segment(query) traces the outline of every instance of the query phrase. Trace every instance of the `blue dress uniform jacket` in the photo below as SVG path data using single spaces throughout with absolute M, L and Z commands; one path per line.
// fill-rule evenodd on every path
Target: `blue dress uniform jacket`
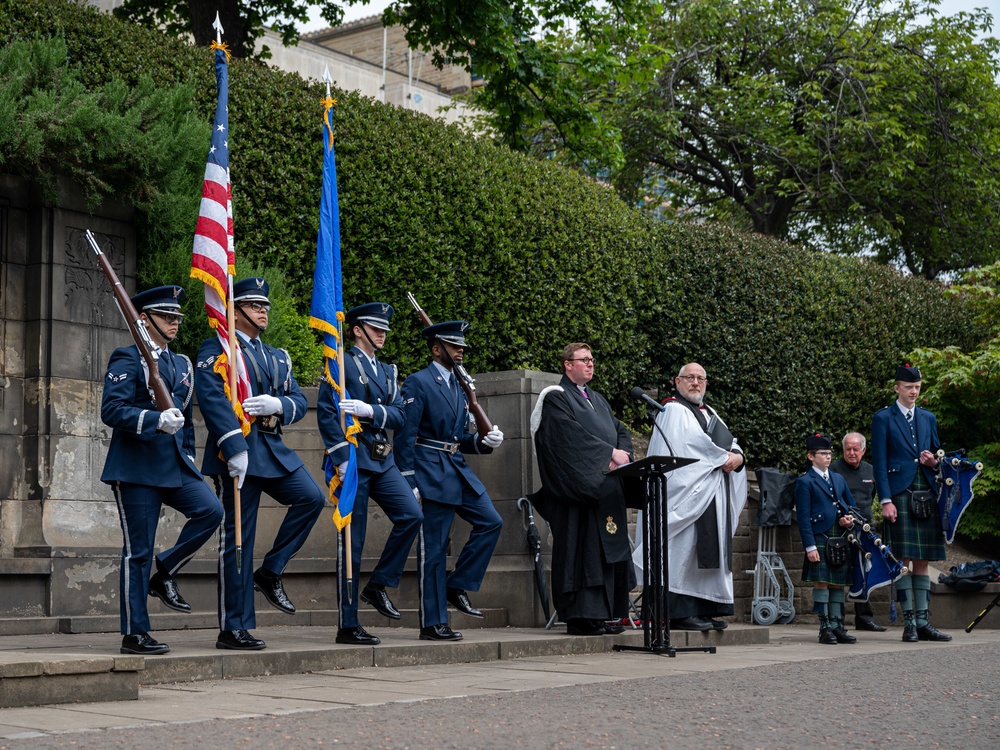
M 825 533 L 836 526 L 839 516 L 838 509 L 835 498 L 840 500 L 849 507 L 858 508 L 844 478 L 835 472 L 828 472 L 832 485 L 832 489 L 814 469 L 810 468 L 807 472 L 799 477 L 796 482 L 794 492 L 797 522 L 805 550 L 817 546 L 816 535 Z
M 404 382 L 402 390 L 406 422 L 396 438 L 397 463 L 410 486 L 419 488 L 422 498 L 449 505 L 460 505 L 463 491 L 467 487 L 478 494 L 485 493 L 485 487 L 467 464 L 462 454 L 490 454 L 494 450 L 481 443 L 478 435 L 468 430 L 469 419 L 468 402 L 460 388 L 456 397 L 434 364 L 408 377 Z M 455 453 L 415 446 L 418 437 L 460 445 Z
M 134 346 L 115 349 L 109 361 L 102 401 L 102 421 L 114 430 L 101 481 L 110 484 L 117 481 L 160 487 L 180 487 L 183 467 L 199 475 L 195 462 L 195 435 L 192 420 L 191 398 L 193 391 L 193 376 L 189 360 L 182 355 L 166 353 L 159 365 L 161 376 L 173 396 L 174 404 L 185 416 L 185 426 L 173 435 L 157 431 L 160 414 L 155 405 L 147 382 L 138 348 Z
M 357 346 L 345 354 L 345 380 L 348 393 L 352 399 L 362 400 L 371 405 L 374 413 L 371 420 L 361 420 L 363 440 L 359 440 L 357 459 L 359 470 L 382 473 L 396 466 L 393 452 L 382 462 L 371 457 L 370 447 L 376 439 L 385 439 L 387 431 L 398 431 L 405 422 L 402 398 L 397 384 L 395 367 L 387 367 L 376 359 L 377 371 L 373 370 L 367 357 Z M 335 466 L 348 459 L 349 449 L 340 422 L 339 414 L 334 405 L 334 390 L 325 380 L 320 385 L 318 398 L 319 428 L 327 451 Z
M 261 561 L 260 569 L 271 574 L 280 576 L 291 557 L 301 548 L 324 507 L 326 496 L 306 469 L 296 453 L 284 445 L 280 434 L 259 431 L 260 416 L 251 425 L 250 433 L 244 438 L 237 418 L 225 393 L 223 380 L 213 369 L 214 360 L 222 351 L 218 337 L 204 341 L 199 352 L 195 376 L 196 393 L 209 434 L 203 465 L 204 474 L 216 476 L 225 512 L 220 548 L 219 612 L 221 631 L 256 628 L 253 588 L 253 561 L 257 517 L 261 493 L 265 491 L 288 509 L 277 532 L 272 548 Z M 297 422 L 306 415 L 307 402 L 292 373 L 292 363 L 286 353 L 262 343 L 263 355 L 240 339 L 247 358 L 252 395 L 270 394 L 282 400 L 283 413 L 277 416 L 282 426 Z M 247 475 L 241 493 L 243 560 L 241 570 L 236 571 L 235 538 L 234 485 L 228 474 L 226 459 L 244 450 L 249 451 Z
M 109 361 L 102 401 L 102 420 L 114 430 L 101 480 L 113 486 L 124 538 L 120 571 L 120 608 L 121 632 L 127 636 L 150 631 L 147 601 L 157 526 L 162 505 L 174 508 L 187 519 L 174 546 L 155 556 L 158 572 L 173 577 L 217 531 L 223 516 L 222 506 L 205 483 L 194 462 L 195 442 L 191 402 L 194 387 L 192 367 L 187 357 L 165 351 L 158 364 L 161 377 L 185 419 L 183 428 L 172 435 L 156 430 L 161 413 L 154 404 L 138 349 L 134 346 L 116 349 Z
M 398 588 L 411 547 L 423 520 L 423 514 L 412 492 L 396 466 L 393 451 L 382 461 L 372 457 L 371 448 L 376 440 L 387 441 L 389 430 L 398 431 L 404 423 L 403 403 L 397 383 L 395 367 L 388 367 L 376 359 L 375 370 L 361 349 L 355 346 L 346 354 L 344 368 L 347 391 L 351 398 L 364 401 L 372 406 L 373 418 L 360 420 L 362 431 L 357 447 L 358 487 L 351 523 L 352 558 L 353 562 L 352 597 L 347 596 L 346 566 L 342 549 L 343 537 L 338 534 L 339 628 L 358 627 L 358 587 L 362 555 L 366 538 L 368 498 L 374 499 L 394 525 L 379 560 L 370 577 L 370 584 Z M 335 466 L 349 459 L 349 445 L 341 428 L 340 415 L 334 404 L 334 389 L 324 380 L 319 389 L 317 412 L 319 429 L 328 453 Z
M 930 486 L 935 486 L 935 471 L 919 463 L 920 453 L 924 450 L 935 452 L 940 446 L 935 415 L 930 411 L 914 406 L 914 420 L 916 431 L 916 443 L 912 439 L 908 423 L 897 405 L 893 403 L 875 413 L 872 419 L 872 436 L 871 440 L 872 458 L 877 493 L 881 502 L 886 502 L 910 487 L 919 468 Z
M 295 452 L 285 446 L 279 434 L 263 433 L 258 430 L 256 422 L 252 424 L 250 434 L 244 438 L 237 418 L 226 395 L 223 380 L 213 369 L 215 360 L 223 351 L 217 336 L 203 342 L 198 354 L 195 384 L 199 404 L 209 432 L 209 442 L 205 452 L 202 469 L 205 475 L 228 475 L 226 460 L 243 451 L 249 451 L 249 464 L 248 475 L 275 479 L 303 466 L 303 462 Z M 278 415 L 282 425 L 292 424 L 306 416 L 307 402 L 292 373 L 290 360 L 285 352 L 263 344 L 267 362 L 251 347 L 244 347 L 240 342 L 248 361 L 252 356 L 260 372 L 263 391 L 258 385 L 253 363 L 247 362 L 252 395 L 272 394 L 283 402 L 283 413 Z M 272 370 L 276 363 L 276 375 Z
M 410 376 L 404 382 L 402 389 L 406 423 L 396 436 L 397 463 L 410 486 L 419 488 L 423 503 L 424 523 L 420 531 L 418 546 L 418 576 L 421 595 L 420 627 L 429 627 L 447 623 L 447 589 L 478 591 L 499 537 L 503 523 L 483 485 L 465 461 L 463 453 L 490 454 L 494 450 L 482 444 L 478 436 L 469 431 L 468 403 L 461 388 L 451 389 L 436 365 L 432 365 Z M 455 514 L 473 526 L 468 540 L 462 549 L 451 573 L 447 572 L 447 547 L 449 534 Z M 453 452 L 416 445 L 417 439 L 437 441 L 459 447 Z

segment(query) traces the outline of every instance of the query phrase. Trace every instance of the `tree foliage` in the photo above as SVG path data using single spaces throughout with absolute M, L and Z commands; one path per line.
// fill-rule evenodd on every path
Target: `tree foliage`
M 339 24 L 343 16 L 343 3 L 328 0 L 304 1 L 300 0 L 126 0 L 112 12 L 119 18 L 130 20 L 181 38 L 191 35 L 198 46 L 207 46 L 217 37 L 213 25 L 217 11 L 226 34 L 224 40 L 235 57 L 247 57 L 253 54 L 256 40 L 263 36 L 265 23 L 281 34 L 284 46 L 297 43 L 299 33 L 297 24 L 306 23 L 311 7 L 319 7 L 323 18 L 332 25 Z M 267 59 L 271 55 L 265 45 L 260 56 Z
M 921 345 L 969 347 L 984 336 L 982 327 L 971 322 L 963 299 L 945 299 L 939 285 L 869 262 L 812 252 L 774 239 L 715 225 L 653 222 L 617 198 L 614 191 L 563 167 L 519 154 L 435 120 L 350 93 L 334 91 L 333 128 L 336 135 L 345 298 L 349 306 L 377 298 L 397 307 L 384 357 L 408 375 L 428 363 L 417 316 L 407 308 L 405 291 L 412 291 L 433 319 L 465 318 L 473 323 L 466 363 L 472 373 L 530 368 L 556 372 L 560 348 L 568 341 L 589 340 L 600 359 L 595 383 L 629 422 L 639 426 L 643 411 L 627 394 L 634 384 L 662 388 L 683 362 L 700 360 L 712 377 L 710 397 L 745 444 L 752 465 L 798 466 L 803 434 L 865 428 L 872 412 L 886 401 L 885 379 L 903 353 Z M 273 274 L 283 274 L 293 306 L 288 327 L 302 332 L 311 297 L 322 167 L 321 86 L 250 60 L 234 60 L 230 67 L 230 143 L 238 272 L 260 267 L 275 287 Z M 209 122 L 215 105 L 212 54 L 68 2 L 20 0 L 0 7 L 0 33 L 6 40 L 61 28 L 81 81 L 92 91 L 115 74 L 130 84 L 146 73 L 161 87 L 190 82 L 202 121 Z M 187 219 L 172 226 L 173 235 L 140 242 L 140 264 L 149 283 L 185 283 L 200 192 L 197 181 L 187 197 Z M 208 334 L 199 294 L 190 293 L 184 329 L 194 342 Z M 308 381 L 306 358 L 292 349 L 298 375 Z M 192 151 L 203 170 L 208 134 Z M 175 251 L 174 266 L 161 265 Z

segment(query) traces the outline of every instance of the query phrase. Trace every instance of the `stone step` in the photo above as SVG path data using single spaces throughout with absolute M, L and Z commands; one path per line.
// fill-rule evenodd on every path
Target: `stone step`
M 120 633 L 120 617 L 108 615 L 81 615 L 60 617 L 32 617 L 0 618 L 0 637 L 22 635 L 54 633 Z M 218 630 L 218 616 L 214 613 L 196 612 L 185 614 L 173 612 L 156 603 L 150 607 L 150 620 L 153 631 L 197 629 Z M 338 622 L 338 612 L 334 610 L 300 610 L 291 616 L 265 606 L 256 612 L 258 625 L 264 627 L 288 625 L 329 627 L 336 629 Z M 457 629 L 471 629 L 507 627 L 509 623 L 508 610 L 501 608 L 483 608 L 484 618 L 474 618 L 450 609 L 451 625 Z M 416 629 L 418 625 L 418 611 L 414 609 L 401 609 L 402 620 L 394 621 L 382 616 L 363 603 L 359 610 L 359 620 L 364 627 L 394 627 Z
M 216 649 L 216 630 L 156 631 L 153 636 L 172 647 L 171 653 L 149 657 L 119 655 L 121 637 L 115 633 L 38 634 L 0 637 L 0 706 L 7 707 L 63 703 L 137 699 L 139 686 L 181 682 L 300 673 L 362 667 L 391 667 L 494 660 L 538 656 L 609 652 L 615 644 L 641 645 L 644 637 L 641 629 L 613 636 L 583 637 L 566 635 L 564 625 L 553 628 L 462 628 L 465 638 L 458 642 L 440 643 L 419 640 L 416 629 L 379 627 L 371 630 L 383 640 L 377 647 L 334 644 L 335 633 L 326 627 L 280 626 L 259 628 L 253 633 L 268 643 L 264 651 L 241 652 Z M 671 634 L 672 647 L 763 645 L 769 642 L 768 628 L 736 625 L 724 630 L 705 633 L 676 631 Z M 699 655 L 682 654 L 683 658 L 703 658 Z

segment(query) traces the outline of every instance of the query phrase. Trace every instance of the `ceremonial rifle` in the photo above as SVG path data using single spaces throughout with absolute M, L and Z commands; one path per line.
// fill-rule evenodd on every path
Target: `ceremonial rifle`
M 154 403 L 160 412 L 176 407 L 169 390 L 159 374 L 158 367 L 158 359 L 162 350 L 153 341 L 146 327 L 146 323 L 135 308 L 110 263 L 98 244 L 89 228 L 85 233 L 87 239 L 97 256 L 99 264 L 111 284 L 116 303 L 141 355 L 147 364 L 149 373 L 148 384 L 152 391 Z
M 458 374 L 458 382 L 466 396 L 470 411 L 476 421 L 477 431 L 482 440 L 494 427 L 478 402 L 475 390 L 475 382 L 461 364 L 454 361 L 447 349 L 443 347 L 446 355 L 452 366 L 454 372 Z M 434 324 L 427 314 L 421 307 L 412 293 L 407 291 L 407 297 L 426 327 Z

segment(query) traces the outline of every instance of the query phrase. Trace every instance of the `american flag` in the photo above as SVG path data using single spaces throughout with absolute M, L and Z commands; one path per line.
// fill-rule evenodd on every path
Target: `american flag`
M 205 302 L 209 323 L 217 332 L 224 353 L 215 360 L 214 370 L 225 380 L 227 395 L 231 396 L 229 384 L 229 364 L 230 359 L 227 316 L 227 301 L 235 269 L 235 259 L 228 137 L 228 51 L 224 45 L 213 43 L 218 94 L 217 105 L 204 179 L 202 198 L 194 238 L 191 277 L 202 281 L 205 286 Z M 249 434 L 250 424 L 242 409 L 242 402 L 252 394 L 246 364 L 241 354 L 237 359 L 237 398 L 234 407 L 244 433 Z

